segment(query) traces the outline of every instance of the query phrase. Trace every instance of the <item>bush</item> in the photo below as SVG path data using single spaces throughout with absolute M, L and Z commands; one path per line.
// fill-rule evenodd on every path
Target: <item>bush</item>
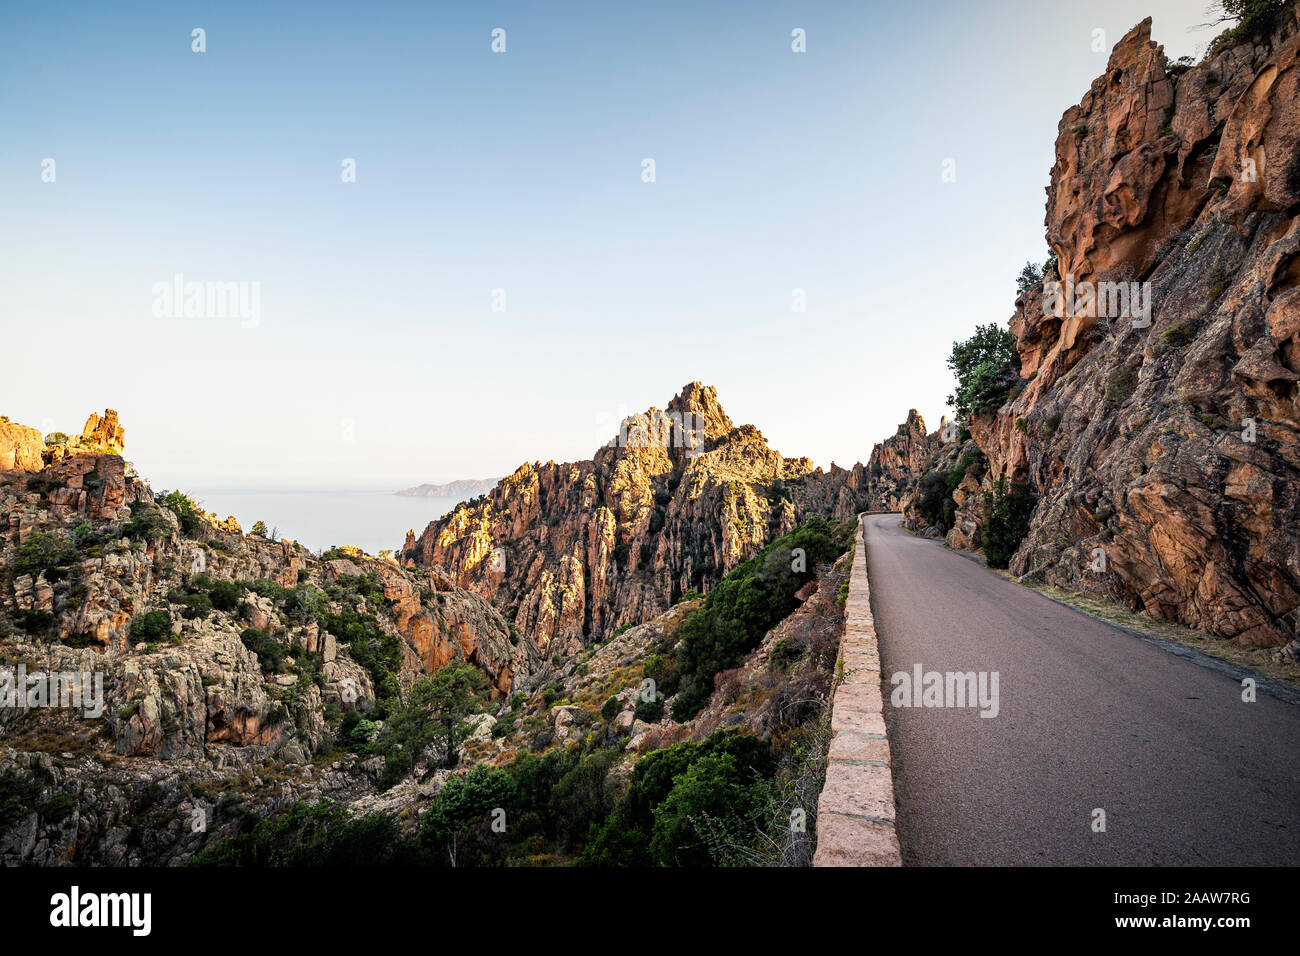
M 1160 335 L 1160 341 L 1172 347 L 1181 348 L 1188 344 L 1195 338 L 1196 332 L 1195 328 L 1186 322 L 1178 322 L 1164 329 Z
M 189 593 L 180 598 L 179 603 L 183 605 L 182 616 L 190 620 L 206 618 L 213 611 L 213 603 L 207 594 L 202 592 Z
M 1239 21 L 1237 26 L 1230 31 L 1230 35 L 1233 40 L 1238 40 L 1267 35 L 1276 27 L 1280 15 L 1288 6 L 1287 0 L 1218 0 L 1218 6 L 1223 10 L 1218 22 L 1231 19 Z
M 732 570 L 705 599 L 703 605 L 689 614 L 681 624 L 678 657 L 679 688 L 672 710 L 674 720 L 682 721 L 693 718 L 710 698 L 714 674 L 734 667 L 745 653 L 757 646 L 770 628 L 798 607 L 794 594 L 814 573 L 818 564 L 834 560 L 846 551 L 855 526 L 852 522 L 834 528 L 824 519 L 816 516 L 795 531 L 775 541 L 755 557 Z M 793 549 L 802 549 L 805 555 L 804 570 L 793 570 Z
M 172 618 L 170 612 L 165 609 L 156 609 L 136 616 L 130 626 L 129 634 L 133 642 L 152 642 L 157 641 L 170 633 Z
M 277 641 L 264 629 L 247 628 L 241 634 L 241 640 L 245 647 L 257 657 L 263 673 L 268 675 L 283 673 L 285 669 L 284 660 L 288 653 L 287 646 Z
M 602 823 L 594 827 L 577 865 L 599 866 L 694 865 L 711 861 L 699 828 L 708 825 L 701 815 L 706 813 L 725 828 L 736 829 L 737 818 L 751 812 L 757 802 L 743 792 L 749 785 L 772 778 L 776 766 L 769 744 L 754 736 L 718 731 L 702 742 L 686 742 L 647 754 L 634 766 L 626 793 Z M 709 761 L 693 776 L 688 772 L 701 761 Z M 723 800 L 710 803 L 709 792 L 722 795 Z M 684 789 L 669 803 L 669 799 L 680 783 Z M 728 757 L 720 762 L 709 758 Z
M 1017 292 L 1023 293 L 1041 284 L 1044 277 L 1042 268 L 1028 261 L 1022 269 L 1017 279 Z
M 27 537 L 18 547 L 12 563 L 14 576 L 30 575 L 34 578 L 44 571 L 67 563 L 75 558 L 75 548 L 54 532 L 35 532 Z
M 212 607 L 222 611 L 229 612 L 234 611 L 242 601 L 243 593 L 243 587 L 233 581 L 219 581 L 214 583 L 208 593 Z
M 1120 406 L 1132 396 L 1137 389 L 1139 378 L 1137 370 L 1131 367 L 1126 366 L 1121 368 L 1113 370 L 1108 377 L 1105 393 L 1105 402 L 1108 408 L 1114 409 Z
M 398 700 L 400 689 L 397 677 L 403 657 L 401 640 L 383 631 L 373 615 L 361 615 L 352 610 L 347 610 L 338 615 L 325 614 L 320 618 L 321 625 L 341 642 L 347 644 L 352 659 L 367 669 L 372 679 L 376 697 L 375 719 L 385 718 L 390 703 Z
M 722 753 L 705 756 L 693 763 L 674 783 L 672 790 L 653 812 L 654 820 L 649 852 L 654 863 L 661 866 L 709 866 L 713 861 L 712 849 L 719 844 L 743 842 L 768 806 L 768 789 L 751 768 L 739 763 L 733 755 Z
M 1007 399 L 1019 378 L 1019 355 L 1016 349 L 1016 339 L 1009 331 L 991 323 L 976 328 L 974 335 L 965 341 L 954 343 L 947 363 L 957 379 L 957 391 L 948 397 L 948 404 L 954 408 L 958 417 L 964 419 L 998 407 Z
M 1005 478 L 996 483 L 992 493 L 986 493 L 986 499 L 992 507 L 982 527 L 982 542 L 987 563 L 990 568 L 1005 568 L 1028 532 L 1035 503 L 1034 496 L 1028 486 L 1017 484 L 1009 488 Z
M 621 704 L 616 696 L 610 696 L 603 704 L 601 710 L 601 717 L 608 721 L 613 719 L 621 710 Z
M 268 528 L 264 521 L 260 520 L 256 520 L 253 525 L 250 533 L 257 536 L 266 537 L 268 533 Z
M 295 618 L 299 624 L 306 625 L 319 619 L 326 603 L 326 597 L 324 593 L 309 583 L 301 583 L 284 593 L 284 607 L 285 613 Z
M 188 865 L 197 867 L 264 866 L 327 867 L 409 866 L 424 862 L 424 856 L 415 842 L 404 836 L 396 821 L 386 813 L 355 817 L 345 808 L 321 800 L 314 804 L 296 803 L 286 812 L 272 818 L 255 818 L 250 814 L 240 814 L 247 830 L 217 840 L 192 858 Z
M 176 514 L 182 531 L 186 536 L 195 537 L 202 529 L 202 513 L 197 504 L 186 495 L 178 491 L 172 491 L 162 497 L 160 502 Z
M 260 596 L 268 598 L 273 601 L 278 602 L 284 599 L 286 592 L 285 588 L 275 581 L 268 578 L 260 578 L 253 581 L 249 588 Z
M 665 709 L 663 699 L 657 695 L 650 700 L 639 699 L 634 712 L 634 718 L 650 724 L 657 723 L 662 717 Z
M 26 610 L 15 615 L 15 620 L 22 629 L 32 634 L 45 634 L 53 628 L 56 619 L 51 612 L 42 610 Z
M 139 510 L 133 509 L 133 516 L 122 528 L 122 536 L 135 540 L 151 543 L 159 541 L 172 531 L 171 525 L 163 514 L 156 509 L 144 508 Z
M 487 764 L 479 763 L 466 776 L 449 779 L 432 805 L 427 808 L 421 816 L 418 829 L 418 838 L 421 845 L 432 851 L 446 853 L 452 865 L 456 865 L 458 845 L 465 831 L 478 827 L 490 828 L 494 811 L 512 802 L 515 795 L 515 780 L 504 770 L 492 770 Z
M 769 657 L 770 664 L 774 669 L 783 670 L 803 656 L 805 648 L 802 644 L 788 637 L 783 637 L 773 645 Z

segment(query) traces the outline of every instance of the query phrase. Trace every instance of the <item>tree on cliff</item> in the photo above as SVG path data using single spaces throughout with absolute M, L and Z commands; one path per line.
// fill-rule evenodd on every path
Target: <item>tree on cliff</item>
M 1287 0 L 1219 0 L 1217 5 L 1221 11 L 1220 15 L 1211 25 L 1233 20 L 1238 21 L 1238 25 L 1232 32 L 1235 38 L 1264 35 L 1271 32 L 1283 10 L 1287 7 Z
M 967 419 L 982 412 L 999 407 L 1008 397 L 1019 378 L 1019 357 L 1016 347 L 1016 339 L 1010 332 L 993 323 L 977 327 L 973 336 L 967 340 L 955 343 L 947 363 L 957 379 L 957 391 L 946 400 L 960 418 Z
M 430 676 L 421 677 L 412 687 L 406 705 L 389 719 L 379 744 L 386 759 L 380 787 L 389 788 L 412 771 L 424 750 L 440 737 L 445 750 L 443 761 L 447 767 L 455 765 L 458 745 L 469 735 L 466 717 L 483 712 L 487 688 L 486 678 L 479 668 L 456 658 Z

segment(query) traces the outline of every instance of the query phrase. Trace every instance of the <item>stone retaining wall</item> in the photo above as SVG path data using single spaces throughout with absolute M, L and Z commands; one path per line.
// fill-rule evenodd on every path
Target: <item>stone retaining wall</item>
M 895 805 L 889 744 L 884 723 L 879 651 L 870 601 L 863 522 L 860 516 L 846 606 L 846 622 L 839 653 L 845 677 L 835 690 L 832 703 L 832 737 L 824 786 L 819 799 L 817 821 L 817 845 L 813 866 L 901 866 L 901 852 L 895 829 Z

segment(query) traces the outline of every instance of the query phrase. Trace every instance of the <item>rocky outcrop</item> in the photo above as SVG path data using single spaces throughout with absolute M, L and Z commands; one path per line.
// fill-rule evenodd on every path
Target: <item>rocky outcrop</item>
M 867 467 L 871 489 L 868 498 L 868 509 L 874 511 L 901 511 L 913 483 L 919 478 L 937 448 L 938 436 L 927 436 L 923 419 L 915 409 L 911 409 L 905 422 L 899 425 L 895 435 L 875 445 L 869 458 Z
M 663 412 L 654 408 L 626 420 L 617 438 L 586 462 L 525 464 L 497 485 L 485 500 L 461 506 L 404 543 L 401 559 L 424 569 L 444 568 L 456 583 L 491 600 L 519 632 L 530 635 L 547 655 L 570 653 L 623 627 L 649 621 L 689 591 L 703 592 L 714 586 L 726 572 L 814 513 L 841 520 L 862 511 L 869 495 L 864 467 L 819 469 L 808 458 L 786 458 L 770 448 L 754 425 L 735 426 L 719 404 L 716 391 L 697 382 L 684 387 Z
M 93 412 L 89 417 L 80 436 L 73 438 L 69 444 L 71 453 L 99 452 L 118 455 L 124 454 L 124 428 L 119 424 L 117 411 L 107 408 L 103 418 Z
M 369 637 L 362 658 L 354 659 L 344 639 L 349 623 L 376 628 L 401 650 L 396 678 L 401 689 L 458 657 L 481 668 L 499 695 L 536 665 L 537 647 L 510 627 L 482 597 L 456 586 L 442 573 L 415 573 L 358 552 L 355 560 L 322 560 L 295 543 L 242 534 L 237 525 L 156 497 L 116 454 L 82 453 L 58 457 L 38 472 L 8 471 L 0 480 L 0 652 L 6 660 L 24 660 L 58 671 L 99 671 L 108 687 L 104 720 L 118 754 L 190 760 L 210 756 L 214 747 L 256 747 L 294 761 L 312 756 L 326 738 L 325 710 L 367 708 L 378 696 L 367 661 L 376 653 Z M 120 440 L 122 430 L 110 417 L 86 428 L 95 443 Z M 48 718 L 42 711 L 0 711 L 0 717 L 19 728 Z M 274 654 L 289 664 L 264 668 L 254 648 L 259 640 L 283 648 Z M 245 641 L 249 629 L 263 636 Z
M 0 416 L 0 471 L 17 470 L 29 471 L 38 470 L 42 465 L 46 447 L 41 432 L 34 428 L 11 422 L 7 416 Z
M 48 442 L 37 429 L 11 422 L 8 417 L 0 416 L 0 471 L 38 471 L 48 464 L 83 455 L 105 455 L 122 456 L 124 452 L 124 428 L 120 425 L 116 410 L 106 409 L 103 416 L 93 413 L 89 416 L 81 434 L 70 437 L 61 433 L 52 433 Z
M 1125 602 L 1152 615 L 1225 635 L 1244 645 L 1279 646 L 1291 637 L 1291 615 L 1300 603 L 1300 212 L 1300 45 L 1295 8 L 1288 8 L 1274 37 L 1228 43 L 1191 69 L 1168 65 L 1145 20 L 1119 42 L 1103 75 L 1061 121 L 1047 202 L 1047 237 L 1064 280 L 1081 283 L 1149 282 L 1150 322 L 1113 308 L 1060 310 L 1040 288 L 1021 295 L 1010 323 L 1020 356 L 1022 386 L 1001 409 L 967 423 L 972 439 L 988 462 L 977 489 L 988 492 L 1000 478 L 1029 485 L 1038 498 L 1029 533 L 1010 563 L 1012 572 Z M 955 546 L 976 547 L 969 505 L 958 511 L 967 528 Z

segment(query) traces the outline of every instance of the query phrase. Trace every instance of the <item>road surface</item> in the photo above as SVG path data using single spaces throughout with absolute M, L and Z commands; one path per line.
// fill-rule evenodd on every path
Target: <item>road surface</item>
M 1002 578 L 978 563 L 901 529 L 897 514 L 865 517 L 868 565 L 881 651 L 887 723 L 893 752 L 899 834 L 905 863 L 916 865 L 1300 865 L 1300 707 L 1260 692 L 1255 703 L 1243 703 L 1241 683 Z M 918 662 L 926 672 L 998 672 L 998 716 L 981 718 L 977 707 L 894 707 L 892 674 L 913 671 Z M 1094 832 L 1095 810 L 1105 811 L 1105 832 Z

